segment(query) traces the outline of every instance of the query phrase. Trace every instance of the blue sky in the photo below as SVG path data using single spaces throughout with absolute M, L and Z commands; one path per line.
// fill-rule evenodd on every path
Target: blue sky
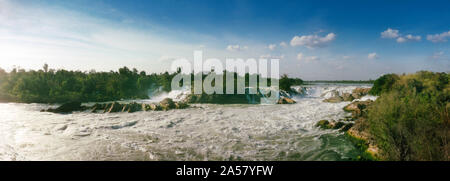
M 7 69 L 17 66 L 27 69 L 38 69 L 46 62 L 53 68 L 62 68 L 78 70 L 88 70 L 93 69 L 105 71 L 115 70 L 124 65 L 151 72 L 161 72 L 169 69 L 171 60 L 182 57 L 192 59 L 193 50 L 203 50 L 205 58 L 259 58 L 280 58 L 280 72 L 308 80 L 373 79 L 385 73 L 408 73 L 420 70 L 443 71 L 450 71 L 450 10 L 450 1 L 332 1 L 322 1 L 216 0 L 212 1 L 178 0 L 164 0 L 159 1 L 141 0 L 91 1 L 87 0 L 71 1 L 41 0 L 0 0 L 0 67 Z

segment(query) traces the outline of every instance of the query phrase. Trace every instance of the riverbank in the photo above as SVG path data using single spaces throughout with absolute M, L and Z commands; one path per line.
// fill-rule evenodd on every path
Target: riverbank
M 374 86 L 368 92 L 379 97 L 374 101 L 354 101 L 350 104 L 344 107 L 344 110 L 352 114 L 351 119 L 353 122 L 350 129 L 344 131 L 363 152 L 362 157 L 363 160 L 421 161 L 434 160 L 449 161 L 450 146 L 448 138 L 450 135 L 450 93 L 449 74 L 421 71 L 414 74 L 399 75 L 393 74 L 388 74 L 381 77 L 374 82 Z M 350 125 L 341 122 L 329 121 L 320 121 L 317 126 L 326 129 L 338 129 Z M 347 96 L 338 95 L 325 100 L 330 103 L 337 103 L 343 101 Z

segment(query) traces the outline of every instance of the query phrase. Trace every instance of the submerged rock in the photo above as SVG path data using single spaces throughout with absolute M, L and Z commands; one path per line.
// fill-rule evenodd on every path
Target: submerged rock
M 51 108 L 46 110 L 47 112 L 60 113 L 70 113 L 74 111 L 80 111 L 86 108 L 81 106 L 81 102 L 69 102 L 64 104 L 55 109 L 51 109 Z
M 338 103 L 344 101 L 344 99 L 340 96 L 335 96 L 324 100 L 323 102 L 334 103 Z
M 327 120 L 320 120 L 316 125 L 316 127 L 319 127 L 323 129 L 329 129 L 333 127 L 331 126 L 329 121 Z

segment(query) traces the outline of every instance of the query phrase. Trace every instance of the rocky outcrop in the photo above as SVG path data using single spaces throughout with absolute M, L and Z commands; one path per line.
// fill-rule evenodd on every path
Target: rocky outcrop
M 106 105 L 106 109 L 105 109 L 107 113 L 111 113 L 118 112 L 122 111 L 124 106 L 123 105 L 118 103 L 119 102 L 115 102 L 111 104 L 110 103 L 107 107 Z
M 371 88 L 355 88 L 352 92 L 352 94 L 351 94 L 354 99 L 358 99 L 368 94 Z
M 171 99 L 167 98 L 158 103 L 154 103 L 146 104 L 144 103 L 140 104 L 135 102 L 129 103 L 121 104 L 117 102 L 105 104 L 98 104 L 98 103 L 91 107 L 91 112 L 95 113 L 102 110 L 104 114 L 105 113 L 125 112 L 130 113 L 141 111 L 157 111 L 175 109 L 184 109 L 189 107 L 190 106 L 186 103 L 182 102 L 176 102 Z
M 365 100 L 367 101 L 356 101 L 351 103 L 343 108 L 345 112 L 350 112 L 352 113 L 352 117 L 356 119 L 357 118 L 361 117 L 365 117 L 367 114 L 367 107 L 374 101 L 370 100 Z
M 344 93 L 341 95 L 340 96 L 338 92 L 333 92 L 333 96 L 324 100 L 323 102 L 333 103 L 337 103 L 345 101 L 352 101 L 355 99 L 359 99 L 364 96 L 367 95 L 371 88 L 354 88 L 356 89 L 352 90 L 352 93 Z
M 64 104 L 54 109 L 51 108 L 46 110 L 41 110 L 43 111 L 57 113 L 70 113 L 74 111 L 81 111 L 86 109 L 86 107 L 82 106 L 81 107 L 81 102 L 69 102 Z
M 323 102 L 334 103 L 338 103 L 344 101 L 344 99 L 340 96 L 333 96 L 335 97 L 331 97 L 324 100 Z
M 352 127 L 353 123 L 347 121 L 343 121 L 327 120 L 320 120 L 316 125 L 316 127 L 319 127 L 323 129 L 339 129 L 341 131 L 346 131 Z
M 80 102 L 72 102 L 66 103 L 54 109 L 51 108 L 46 110 L 41 110 L 42 112 L 65 113 L 70 113 L 74 111 L 81 111 L 90 110 L 90 112 L 95 113 L 99 112 L 108 113 L 124 112 L 131 113 L 141 111 L 158 111 L 165 110 L 165 111 L 173 109 L 184 109 L 189 107 L 189 104 L 182 102 L 176 102 L 169 98 L 167 98 L 158 103 L 145 104 L 145 103 L 140 104 L 135 102 L 122 104 L 117 102 L 101 104 L 102 103 L 97 103 L 92 106 L 82 106 Z
M 163 111 L 164 110 L 174 109 L 176 106 L 172 99 L 168 98 L 163 99 L 160 103 L 159 103 Z
M 368 109 L 373 102 L 371 99 L 366 101 L 356 101 L 351 103 L 344 107 L 344 111 L 352 113 L 351 117 L 348 117 L 343 120 L 338 121 L 330 120 L 332 121 L 324 120 L 320 120 L 315 126 L 325 129 L 338 129 L 346 133 L 352 141 L 359 149 L 363 151 L 362 157 L 357 159 L 370 160 L 374 160 L 381 159 L 380 152 L 377 146 L 372 141 L 366 125 L 367 115 Z M 356 94 L 359 96 L 367 94 L 368 89 L 355 89 L 351 95 Z
M 280 98 L 277 103 L 280 104 L 294 104 L 297 102 L 292 99 L 287 97 L 280 97 Z

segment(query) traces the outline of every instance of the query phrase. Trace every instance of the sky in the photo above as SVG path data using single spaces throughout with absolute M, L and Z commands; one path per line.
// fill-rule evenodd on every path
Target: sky
M 273 58 L 280 59 L 280 73 L 308 80 L 361 80 L 374 79 L 386 73 L 411 73 L 421 70 L 444 72 L 450 72 L 450 1 L 423 1 L 407 0 L 386 1 L 382 0 L 372 1 L 325 0 L 307 1 L 245 0 L 107 0 L 78 0 L 68 1 L 46 0 L 0 0 L 0 67 L 7 70 L 17 67 L 27 69 L 41 69 L 44 63 L 48 63 L 50 68 L 57 69 L 110 71 L 125 66 L 148 72 L 162 72 L 170 70 L 171 62 L 178 58 L 193 59 L 193 51 L 198 50 L 203 51 L 203 59 L 216 58 L 223 61 L 228 58 Z

